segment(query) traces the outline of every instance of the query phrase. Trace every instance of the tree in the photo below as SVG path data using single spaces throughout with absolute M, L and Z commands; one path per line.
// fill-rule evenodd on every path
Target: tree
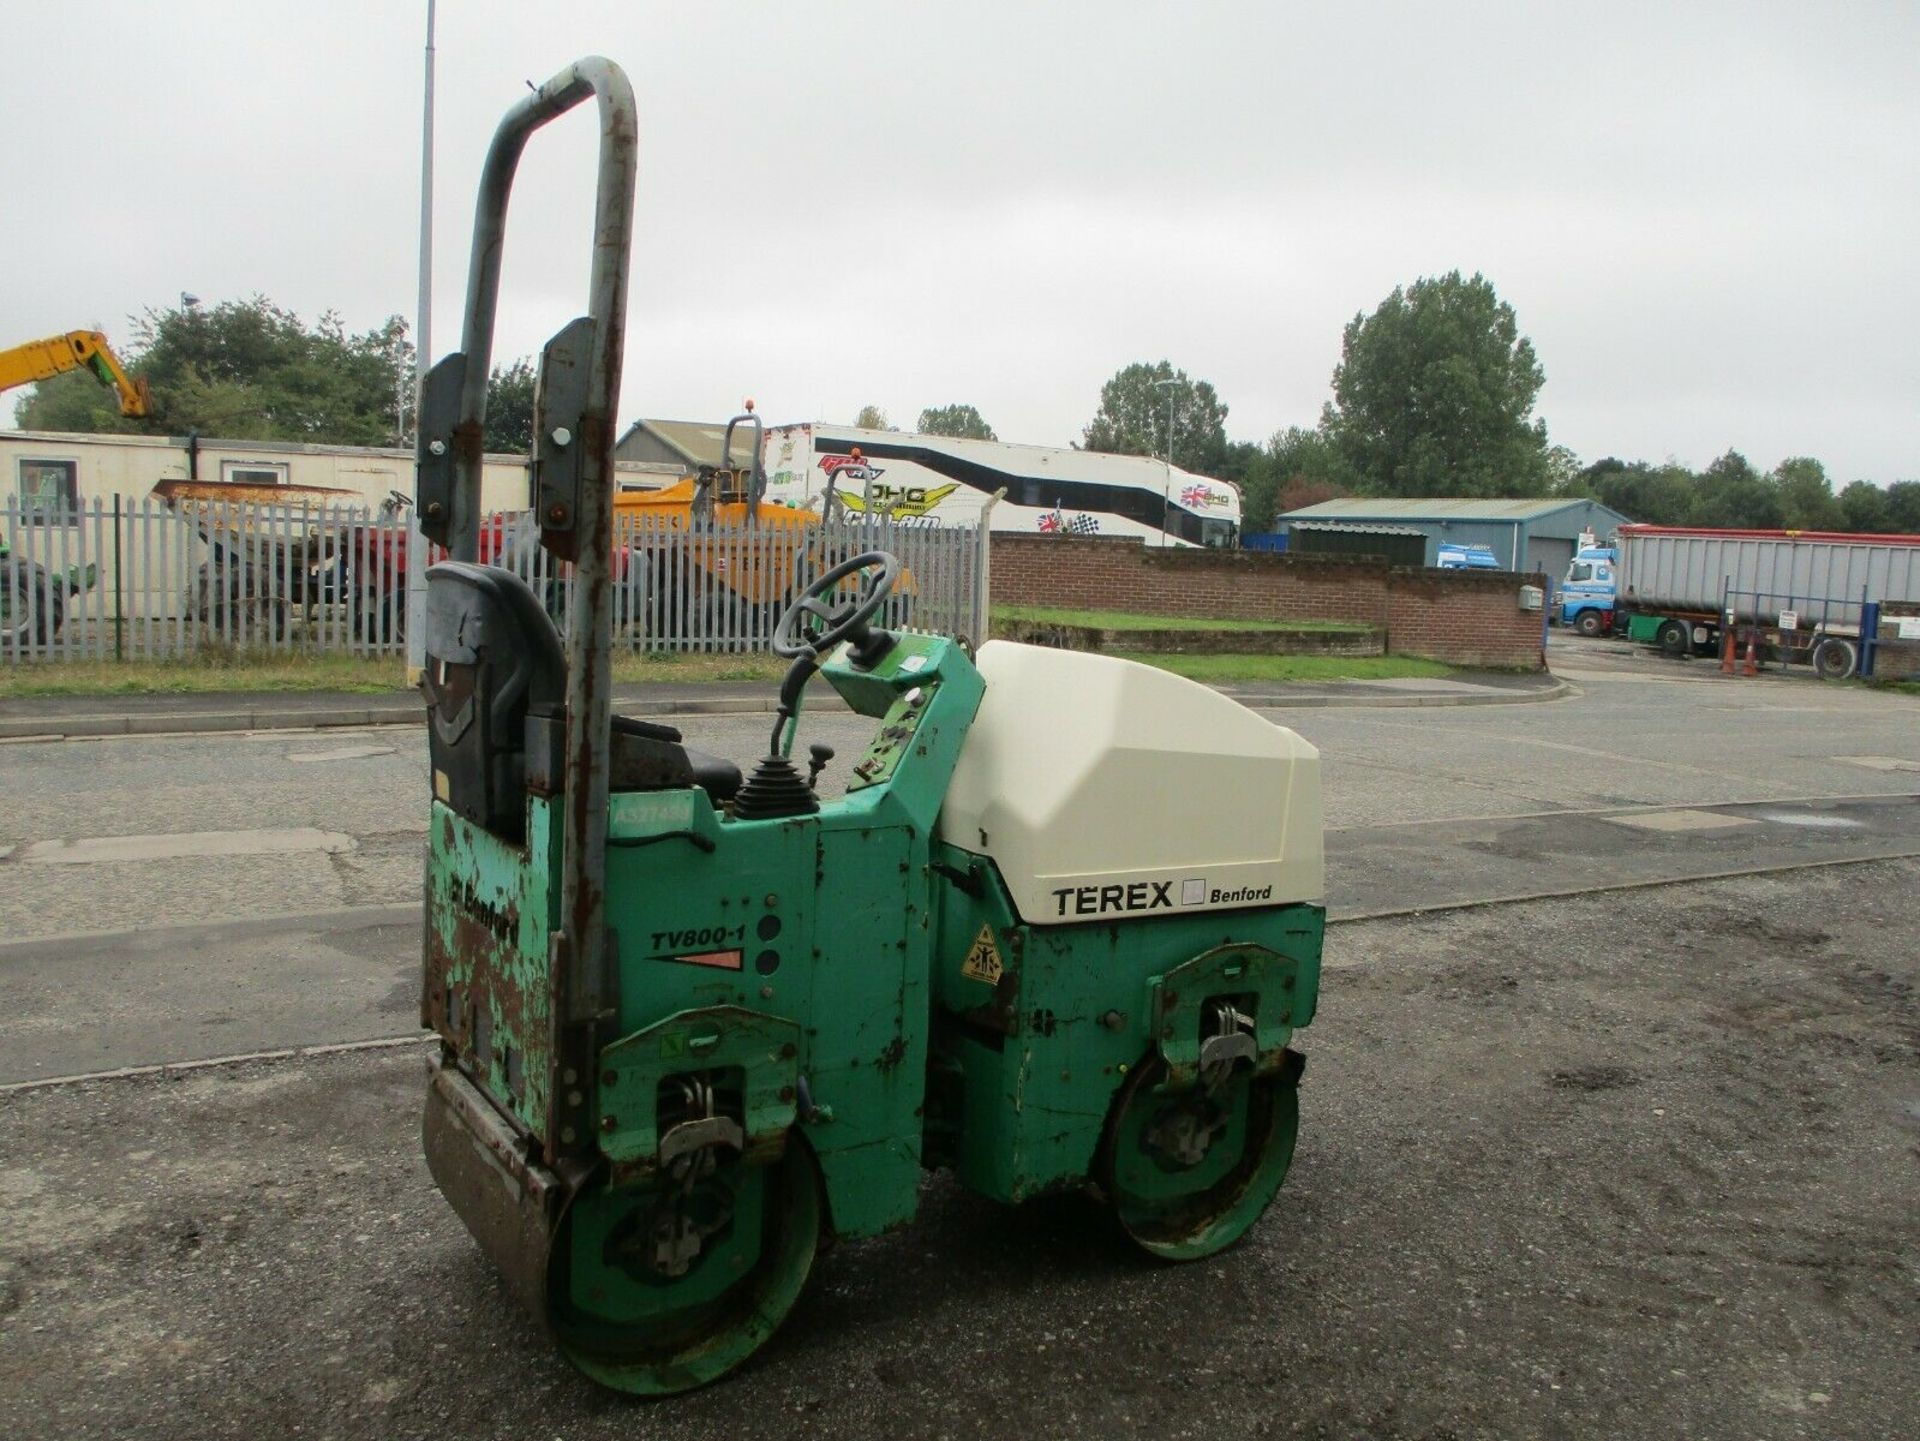
M 1296 426 L 1275 432 L 1263 451 L 1258 495 L 1251 481 L 1244 497 L 1245 528 L 1250 531 L 1270 528 L 1274 517 L 1348 493 L 1335 477 L 1335 461 L 1326 438 L 1316 431 Z
M 1766 529 L 1781 528 L 1783 518 L 1779 493 L 1767 477 L 1762 477 L 1739 452 L 1730 450 L 1714 461 L 1698 478 L 1686 523 L 1697 526 Z
M 957 404 L 943 407 L 922 409 L 917 428 L 920 433 L 952 437 L 993 441 L 998 437 L 973 405 Z
M 1887 493 L 1871 483 L 1863 480 L 1856 480 L 1845 487 L 1836 498 L 1844 529 L 1853 532 L 1885 532 L 1890 530 L 1890 509 Z
M 858 428 L 886 431 L 891 431 L 895 428 L 889 424 L 887 414 L 877 406 L 864 405 L 853 420 L 853 425 Z
M 1345 329 L 1341 358 L 1333 374 L 1334 399 L 1323 412 L 1322 429 L 1358 490 L 1392 496 L 1500 497 L 1541 495 L 1549 484 L 1546 426 L 1531 415 L 1544 375 L 1530 341 L 1519 333 L 1516 315 L 1480 274 L 1464 280 L 1457 271 L 1394 290 L 1371 315 L 1356 315 Z
M 1886 521 L 1892 533 L 1920 534 L 1920 481 L 1906 480 L 1893 482 L 1886 490 Z
M 138 421 L 121 418 L 111 394 L 94 386 L 90 378 L 73 373 L 36 387 L 16 406 L 16 422 L 25 428 L 175 434 L 191 431 L 224 438 L 360 445 L 392 444 L 401 428 L 398 405 L 412 394 L 413 350 L 404 320 L 397 315 L 362 335 L 348 335 L 336 313 L 324 313 L 311 330 L 294 314 L 257 295 L 248 300 L 147 312 L 134 323 L 128 368 L 149 381 L 156 400 L 154 415 Z
M 524 454 L 530 451 L 532 441 L 536 372 L 531 359 L 522 357 L 503 367 L 495 367 L 489 378 L 484 433 L 484 447 L 488 452 Z
M 1154 364 L 1134 363 L 1117 372 L 1103 387 L 1098 411 L 1083 432 L 1085 450 L 1168 458 L 1169 395 L 1172 407 L 1171 463 L 1197 473 L 1217 476 L 1231 464 L 1230 447 L 1224 431 L 1228 411 L 1209 382 L 1193 380 L 1164 360 Z
M 1556 485 L 1554 493 L 1572 498 L 1590 498 L 1640 523 L 1676 525 L 1689 523 L 1696 477 L 1684 467 L 1671 463 L 1657 467 L 1644 462 L 1627 462 L 1608 456 Z
M 1842 513 L 1832 490 L 1831 484 L 1820 462 L 1809 457 L 1792 457 L 1781 462 L 1768 477 L 1775 489 L 1783 524 L 1787 529 L 1832 530 L 1840 526 Z

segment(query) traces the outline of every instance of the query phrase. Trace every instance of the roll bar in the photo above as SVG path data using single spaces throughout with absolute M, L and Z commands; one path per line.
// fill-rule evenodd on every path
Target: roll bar
M 419 426 L 417 491 L 422 531 L 460 560 L 477 561 L 487 391 L 509 196 L 521 154 L 531 133 L 591 97 L 598 101 L 599 147 L 588 313 L 564 327 L 543 352 L 534 428 L 532 497 L 544 547 L 574 564 L 574 593 L 568 652 L 562 891 L 555 959 L 558 1015 L 569 1028 L 588 1026 L 613 1010 L 617 990 L 605 940 L 604 871 L 608 785 L 614 420 L 621 375 L 638 138 L 637 111 L 631 86 L 620 66 L 594 55 L 572 63 L 510 109 L 497 127 L 485 160 L 476 207 L 461 351 L 439 361 L 426 378 Z
M 754 433 L 753 448 L 746 499 L 748 524 L 755 524 L 758 520 L 758 507 L 765 495 L 766 479 L 763 463 L 764 443 L 764 423 L 754 409 L 754 402 L 749 398 L 744 412 L 729 419 L 724 432 L 721 471 L 733 472 L 731 449 L 735 429 L 745 422 L 751 425 Z M 695 516 L 711 520 L 715 501 L 713 483 L 717 477 L 708 475 L 697 484 L 693 505 Z

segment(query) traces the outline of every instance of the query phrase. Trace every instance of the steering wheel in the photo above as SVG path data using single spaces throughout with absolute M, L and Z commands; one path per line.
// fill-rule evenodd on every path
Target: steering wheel
M 773 652 L 783 657 L 816 657 L 844 641 L 863 642 L 869 633 L 869 622 L 892 591 L 901 571 L 900 559 L 886 552 L 874 551 L 858 554 L 832 567 L 805 588 L 780 619 L 771 642 Z M 836 605 L 831 600 L 840 583 L 856 575 L 860 577 L 854 597 Z

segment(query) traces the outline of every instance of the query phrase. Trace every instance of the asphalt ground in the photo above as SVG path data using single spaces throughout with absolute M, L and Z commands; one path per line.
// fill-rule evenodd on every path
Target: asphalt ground
M 1912 859 L 1821 866 L 1912 849 L 1920 737 L 1911 700 L 1790 680 L 1722 681 L 1714 671 L 1600 649 L 1561 667 L 1583 694 L 1551 704 L 1468 710 L 1276 712 L 1323 750 L 1335 906 L 1373 911 L 1780 865 L 1764 875 L 1350 923 L 1330 930 L 1323 1012 L 1309 1032 L 1302 1149 L 1282 1198 L 1247 1243 L 1208 1263 L 1171 1269 L 1134 1259 L 1077 1199 L 1005 1211 L 933 1178 L 913 1229 L 832 1253 L 783 1336 L 739 1379 L 681 1402 L 636 1406 L 579 1381 L 524 1324 L 426 1177 L 417 1152 L 422 1058 L 417 1044 L 0 1092 L 0 1437 L 818 1435 L 1887 1436 L 1915 1434 L 1917 1036 Z M 239 1051 L 249 1033 L 297 1047 L 411 1024 L 424 772 L 418 729 L 1 745 L 0 852 L 0 1065 L 32 1075 Z M 764 716 L 689 720 L 690 737 L 743 758 L 764 744 Z M 850 753 L 861 723 L 821 713 L 815 731 Z
M 1901 862 L 1335 927 L 1321 1015 L 1308 1032 L 1301 1143 L 1287 1187 L 1243 1245 L 1207 1262 L 1171 1268 L 1134 1256 L 1077 1196 L 1007 1210 L 930 1179 L 919 1221 L 900 1233 L 830 1252 L 782 1333 L 737 1377 L 694 1396 L 647 1404 L 609 1395 L 571 1372 L 516 1310 L 427 1177 L 417 1149 L 423 1063 L 416 1048 L 20 1092 L 0 1099 L 0 1433 L 18 1441 L 282 1436 L 628 1438 L 1131 1436 L 1156 1437 L 1896 1437 L 1914 1434 L 1920 1034 L 1912 899 L 1920 864 Z
M 393 905 L 352 907 L 305 917 L 278 915 L 0 943 L 0 1086 L 107 1070 L 407 1035 L 418 1027 L 421 926 L 418 896 Z M 1758 872 L 1790 872 L 1892 856 L 1920 857 L 1920 796 L 1836 800 L 1619 808 L 1346 828 L 1327 835 L 1327 905 L 1335 920 L 1388 912 L 1437 911 L 1468 904 Z

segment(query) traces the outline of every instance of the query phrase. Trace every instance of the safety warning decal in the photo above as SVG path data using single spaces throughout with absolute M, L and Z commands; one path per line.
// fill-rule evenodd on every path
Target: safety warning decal
M 1004 971 L 1004 965 L 990 925 L 983 925 L 970 947 L 960 966 L 962 976 L 991 985 L 997 984 Z

